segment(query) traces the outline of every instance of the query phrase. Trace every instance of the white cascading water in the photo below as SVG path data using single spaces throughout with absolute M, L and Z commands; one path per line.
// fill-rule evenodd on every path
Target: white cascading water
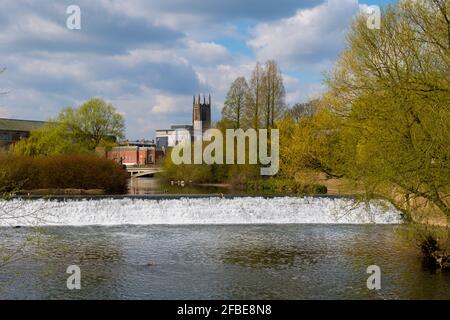
M 389 224 L 401 223 L 401 214 L 389 204 L 377 202 L 373 202 L 369 205 L 357 204 L 352 199 L 311 197 L 297 198 L 292 197 L 276 198 L 265 198 L 257 197 L 235 198 L 214 198 L 188 198 L 164 200 L 120 199 L 86 200 L 69 200 L 65 202 L 37 200 L 16 200 L 0 202 L 0 226 L 66 226 L 111 225 L 198 224 L 364 224 L 368 223 Z

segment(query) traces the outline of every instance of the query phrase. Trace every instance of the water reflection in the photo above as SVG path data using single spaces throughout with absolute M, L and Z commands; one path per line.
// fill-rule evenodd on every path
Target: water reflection
M 383 225 L 266 225 L 202 226 L 198 225 L 174 226 L 151 226 L 81 227 L 58 227 L 46 228 L 43 241 L 21 260 L 0 270 L 0 281 L 4 290 L 0 290 L 0 298 L 51 299 L 55 298 L 74 299 L 127 299 L 136 298 L 159 299 L 438 299 L 450 298 L 450 273 L 435 273 L 422 269 L 418 252 L 403 249 L 397 242 L 396 227 Z M 82 291 L 68 291 L 66 287 L 67 267 L 73 264 L 80 265 L 82 272 Z M 382 271 L 382 291 L 369 291 L 366 286 L 367 275 L 366 270 L 371 263 L 380 266 Z M 27 234 L 25 229 L 1 229 L 2 236 L 19 241 Z
M 223 263 L 228 264 L 237 265 L 242 267 L 259 269 L 262 268 L 275 268 L 280 269 L 293 267 L 295 263 L 304 264 L 315 264 L 322 253 L 313 249 L 292 247 L 288 248 L 279 247 L 267 245 L 255 246 L 246 247 L 240 246 L 228 248 L 227 249 L 222 258 Z
M 158 179 L 154 178 L 134 178 L 129 180 L 129 194 L 135 195 L 139 195 L 154 194 L 161 193 L 163 190 L 161 183 Z
M 25 298 L 49 299 L 58 298 L 63 291 L 67 299 L 78 299 L 86 295 L 78 291 L 68 291 L 66 287 L 66 281 L 69 276 L 66 272 L 69 266 L 76 265 L 80 267 L 82 276 L 83 290 L 90 291 L 102 290 L 101 288 L 109 288 L 103 292 L 115 293 L 113 288 L 117 287 L 116 279 L 120 278 L 121 268 L 116 268 L 123 256 L 120 242 L 113 241 L 106 232 L 96 236 L 91 236 L 96 233 L 95 228 L 88 227 L 82 230 L 75 228 L 66 228 L 62 229 L 56 228 L 41 228 L 37 230 L 32 230 L 28 228 L 14 229 L 2 229 L 2 235 L 9 239 L 16 239 L 16 244 L 20 244 L 20 239 L 28 237 L 32 234 L 34 239 L 25 247 L 20 260 L 0 271 L 0 296 L 14 294 L 25 289 L 29 290 Z M 26 284 L 16 279 L 27 279 L 33 286 L 33 290 L 28 289 Z
M 227 194 L 233 191 L 228 188 L 211 186 L 191 185 L 181 186 L 171 185 L 157 178 L 134 178 L 129 180 L 128 193 L 132 195 L 139 195 L 162 194 Z

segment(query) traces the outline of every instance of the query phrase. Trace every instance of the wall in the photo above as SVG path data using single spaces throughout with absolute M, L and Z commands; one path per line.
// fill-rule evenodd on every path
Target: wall
M 100 154 L 104 154 L 109 159 L 118 162 L 120 162 L 125 165 L 154 165 L 159 163 L 157 162 L 162 160 L 163 155 L 162 151 L 157 150 L 153 147 L 135 147 L 128 146 L 124 147 L 115 147 L 111 149 L 106 151 L 106 153 L 99 149 L 96 151 Z

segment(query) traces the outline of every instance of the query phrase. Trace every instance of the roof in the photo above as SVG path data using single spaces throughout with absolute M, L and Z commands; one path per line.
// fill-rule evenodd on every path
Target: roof
M 12 131 L 27 132 L 37 129 L 41 127 L 46 123 L 42 121 L 21 120 L 15 119 L 8 119 L 0 118 L 0 130 Z
M 118 151 L 116 152 L 123 151 L 136 151 L 140 148 L 136 146 L 118 146 L 116 147 L 112 147 L 111 151 Z
M 169 129 L 159 129 L 155 130 L 157 134 L 160 133 L 165 133 L 165 134 L 177 132 L 184 131 L 191 131 L 193 130 L 193 126 L 191 125 L 171 125 L 171 128 Z
M 171 125 L 171 130 L 183 129 L 187 129 L 188 130 L 193 129 L 193 126 L 191 125 Z
M 130 146 L 149 147 L 153 147 L 156 146 L 156 145 L 153 140 L 150 141 L 129 141 L 128 144 Z

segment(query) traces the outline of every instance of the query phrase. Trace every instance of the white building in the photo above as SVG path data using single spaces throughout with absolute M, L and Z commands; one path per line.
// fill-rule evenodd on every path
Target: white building
M 164 148 L 164 149 L 172 147 L 184 141 L 190 141 L 191 137 L 192 130 L 192 126 L 186 125 L 172 125 L 171 129 L 161 130 L 156 130 L 156 144 L 158 148 Z

